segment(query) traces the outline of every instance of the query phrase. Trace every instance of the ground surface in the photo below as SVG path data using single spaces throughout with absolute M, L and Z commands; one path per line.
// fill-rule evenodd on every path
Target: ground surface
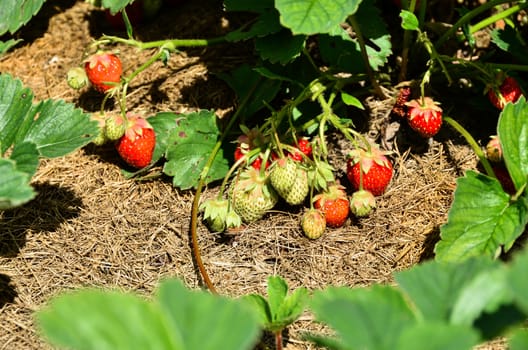
M 111 146 L 102 148 L 88 146 L 66 157 L 42 161 L 33 183 L 39 194 L 35 200 L 20 208 L 0 213 L 0 349 L 47 349 L 34 328 L 32 314 L 52 296 L 65 290 L 85 286 L 115 287 L 149 294 L 163 277 L 179 277 L 190 287 L 198 287 L 201 282 L 191 255 L 188 230 L 193 193 L 180 191 L 172 187 L 170 179 L 160 178 L 140 183 L 124 179 L 120 171 L 120 162 Z M 260 221 L 243 228 L 237 235 L 226 237 L 210 234 L 202 224 L 198 227 L 203 259 L 212 279 L 220 293 L 236 296 L 253 292 L 265 293 L 267 276 L 274 274 L 282 275 L 292 288 L 303 286 L 313 289 L 331 285 L 362 286 L 383 282 L 392 282 L 392 273 L 431 258 L 441 223 L 445 222 L 455 186 L 455 179 L 467 169 L 475 167 L 476 160 L 468 147 L 447 130 L 418 152 L 411 148 L 392 147 L 396 172 L 389 190 L 378 199 L 378 208 L 369 218 L 349 221 L 343 228 L 330 230 L 319 240 L 311 241 L 303 237 L 299 227 L 299 211 L 281 207 Z M 0 59 L 0 71 L 19 78 L 34 91 L 36 100 L 61 98 L 89 111 L 97 109 L 101 101 L 100 95 L 90 90 L 74 91 L 67 86 L 65 76 L 68 69 L 82 61 L 85 48 L 93 39 L 108 31 L 101 14 L 85 3 L 72 1 L 50 1 L 36 19 L 19 33 L 26 42 Z M 214 73 L 228 70 L 250 59 L 250 49 L 246 44 L 187 50 L 172 57 L 167 67 L 157 64 L 134 81 L 130 89 L 129 109 L 147 112 L 215 109 L 220 116 L 228 115 L 235 105 L 234 94 Z M 141 39 L 213 37 L 227 31 L 231 22 L 221 16 L 220 8 L 197 6 L 190 3 L 174 10 L 166 9 L 158 21 L 142 27 L 137 33 Z M 380 101 L 368 100 L 372 134 L 380 133 L 379 126 L 386 123 L 393 100 Z M 310 345 L 301 339 L 301 330 L 318 330 L 307 314 L 289 330 L 287 349 L 309 349 Z M 118 47 L 126 70 L 134 68 L 150 54 L 125 47 Z M 349 146 L 336 136 L 333 145 L 334 163 L 343 177 L 344 157 Z M 210 196 L 215 189 L 208 188 L 203 196 Z

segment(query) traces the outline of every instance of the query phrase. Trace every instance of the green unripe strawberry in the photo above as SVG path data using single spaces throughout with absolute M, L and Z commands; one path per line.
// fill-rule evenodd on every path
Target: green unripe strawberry
M 70 87 L 74 89 L 80 89 L 87 85 L 89 81 L 87 75 L 85 71 L 82 67 L 75 67 L 70 69 L 67 73 L 67 82 Z
M 240 227 L 241 223 L 241 218 L 231 209 L 228 201 L 224 199 L 211 199 L 206 201 L 200 206 L 200 210 L 203 211 L 203 217 L 207 225 L 212 232 L 223 232 L 227 229 Z
M 306 170 L 302 168 L 298 167 L 295 172 L 296 174 L 295 180 L 293 184 L 286 195 L 283 197 L 288 204 L 293 205 L 298 205 L 303 203 L 309 192 L 309 185 L 308 174 Z
M 278 200 L 278 195 L 269 182 L 269 178 L 265 175 L 261 175 L 259 170 L 250 167 L 243 170 L 237 179 L 234 180 L 231 191 L 231 201 L 235 212 L 239 215 L 243 222 L 250 223 L 259 220 L 268 211 L 274 207 Z
M 324 214 L 320 211 L 316 209 L 310 209 L 304 213 L 301 219 L 301 227 L 305 236 L 311 239 L 316 239 L 322 236 L 326 228 L 326 222 Z
M 296 172 L 297 167 L 296 163 L 290 158 L 286 157 L 287 158 L 281 158 L 275 161 L 273 165 L 270 174 L 270 183 L 281 197 L 285 197 L 288 193 L 295 182 L 296 181 L 297 171 Z
M 108 116 L 105 123 L 105 127 L 104 131 L 107 139 L 113 141 L 120 139 L 125 133 L 126 129 L 126 119 L 120 114 L 113 114 Z
M 499 163 L 503 161 L 502 152 L 502 147 L 499 140 L 498 136 L 494 135 L 486 145 L 486 155 L 489 160 L 496 163 Z
M 353 193 L 350 200 L 350 209 L 353 214 L 357 217 L 363 217 L 368 216 L 371 212 L 376 206 L 375 196 L 371 192 L 364 190 L 360 190 Z
M 94 113 L 95 114 L 91 114 L 90 119 L 96 121 L 97 121 L 98 125 L 99 131 L 97 135 L 92 141 L 95 145 L 100 146 L 107 142 L 108 140 L 104 132 L 105 120 L 106 118 L 104 114 Z

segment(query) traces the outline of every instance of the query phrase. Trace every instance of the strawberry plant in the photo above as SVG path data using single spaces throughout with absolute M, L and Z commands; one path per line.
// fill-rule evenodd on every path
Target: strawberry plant
M 128 0 L 102 0 L 99 5 L 113 18 L 120 19 L 127 36 L 103 35 L 84 51 L 85 58 L 66 76 L 71 87 L 83 90 L 89 82 L 102 96 L 100 111 L 89 116 L 58 101 L 47 101 L 34 107 L 24 91 L 11 96 L 9 87 L 0 106 L 15 106 L 0 116 L 2 182 L 0 186 L 0 209 L 20 205 L 35 196 L 28 183 L 38 164 L 38 157 L 60 156 L 91 141 L 97 145 L 112 142 L 125 164 L 124 175 L 139 178 L 163 173 L 171 178 L 175 188 L 196 190 L 190 223 L 194 257 L 209 290 L 217 292 L 202 265 L 196 238 L 199 212 L 211 231 L 222 232 L 263 219 L 281 200 L 286 208 L 304 206 L 299 226 L 309 239 L 321 237 L 325 230 L 343 226 L 350 212 L 359 218 L 369 214 L 376 204 L 376 197 L 384 195 L 398 167 L 393 155 L 383 149 L 380 139 L 368 140 L 356 126 L 358 112 L 371 116 L 363 101 L 372 95 L 382 100 L 389 96 L 387 87 L 401 83 L 393 112 L 424 138 L 435 137 L 445 123 L 471 138 L 448 113 L 453 107 L 441 92 L 463 81 L 488 96 L 490 105 L 502 110 L 497 130 L 507 177 L 491 165 L 476 146 L 486 174 L 469 171 L 458 182 L 455 198 L 435 252 L 438 261 L 466 260 L 455 268 L 434 262 L 397 277 L 401 289 L 385 286 L 354 290 L 339 288 L 316 292 L 311 305 L 319 320 L 329 324 L 338 334 L 336 338 L 313 337 L 314 341 L 332 348 L 468 348 L 496 334 L 479 326 L 484 313 L 493 315 L 498 304 L 510 307 L 520 317 L 523 307 L 506 284 L 511 282 L 504 267 L 475 256 L 486 255 L 494 257 L 509 249 L 524 230 L 527 222 L 525 139 L 526 111 L 521 72 L 526 70 L 526 44 L 514 29 L 493 30 L 492 41 L 502 53 L 514 56 L 521 64 L 491 63 L 492 55 L 475 59 L 453 58 L 445 44 L 465 39 L 472 50 L 475 32 L 528 7 L 523 0 L 484 20 L 480 14 L 508 1 L 494 0 L 461 14 L 459 20 L 434 33 L 426 21 L 427 0 L 396 1 L 401 21 L 400 33 L 392 33 L 384 2 L 353 0 L 321 0 L 277 1 L 224 0 L 225 10 L 231 14 L 242 12 L 252 19 L 222 37 L 207 39 L 167 39 L 145 42 L 135 37 L 133 11 L 141 2 Z M 180 48 L 248 42 L 255 48 L 252 62 L 218 74 L 234 91 L 239 101 L 235 112 L 222 121 L 212 111 L 202 110 L 184 114 L 165 112 L 135 118 L 127 101 L 132 80 L 156 64 L 166 64 Z M 231 345 L 212 337 L 210 346 L 201 342 L 207 340 L 174 325 L 184 305 L 172 305 L 166 294 L 152 303 L 115 293 L 108 299 L 97 291 L 69 299 L 67 303 L 85 302 L 104 308 L 110 305 L 108 318 L 117 328 L 117 337 L 107 347 L 242 348 L 252 345 L 256 331 L 248 312 L 245 329 L 226 323 L 247 337 L 238 336 Z M 262 327 L 275 333 L 279 349 L 281 331 L 298 317 L 306 292 L 304 288 L 287 297 L 287 285 L 279 278 L 269 278 L 268 300 L 256 295 L 249 298 L 255 302 Z M 330 161 L 328 134 L 338 133 L 352 150 L 345 166 L 349 184 L 354 193 L 349 200 L 345 187 L 323 202 L 320 197 L 336 189 L 336 167 Z M 467 284 L 437 288 L 453 299 L 443 299 L 428 288 L 428 292 L 444 302 L 437 310 L 430 306 L 415 285 L 432 285 L 431 275 L 447 280 L 462 280 L 458 273 L 469 280 Z M 93 57 L 101 50 L 105 52 L 123 44 L 151 54 L 136 67 L 123 67 L 114 54 Z M 69 333 L 51 335 L 61 346 L 76 347 L 98 339 L 79 338 L 79 343 L 68 342 L 83 332 L 80 325 Z M 42 313 L 42 323 L 54 326 L 72 319 L 64 304 L 54 304 L 64 314 Z M 144 319 L 151 325 L 155 340 L 151 341 L 125 329 Z M 128 325 L 113 317 L 125 308 L 146 315 Z M 213 182 L 220 183 L 217 197 L 207 201 L 200 201 L 201 190 Z M 92 320 L 95 327 L 111 328 L 90 309 L 85 305 L 77 312 Z M 215 296 L 200 296 L 189 304 L 217 306 Z M 213 323 L 188 324 L 196 333 L 215 328 Z M 392 55 L 401 49 L 401 62 L 393 70 Z M 25 21 L 38 10 L 42 2 L 36 2 L 30 13 L 22 13 Z M 402 35 L 402 47 L 394 46 L 393 35 Z M 169 290 L 186 300 L 180 286 Z M 208 318 L 191 312 L 188 320 Z M 17 40 L 9 40 L 0 50 L 8 49 Z M 364 310 L 370 311 L 363 319 L 354 318 Z M 14 20 L 10 11 L 0 22 Z M 11 34 L 20 26 L 4 26 Z M 478 293 L 478 304 L 467 303 Z M 111 98 L 118 111 L 109 111 Z M 500 183 L 501 178 L 510 178 L 511 184 Z M 11 117 L 22 108 L 22 117 Z M 61 151 L 50 151 L 54 143 Z M 522 335 L 515 340 L 523 344 Z
M 38 167 L 40 158 L 51 158 L 63 156 L 89 143 L 98 133 L 97 123 L 91 120 L 90 116 L 70 103 L 59 100 L 46 100 L 34 103 L 31 90 L 24 87 L 20 81 L 6 74 L 1 74 L 0 79 L 0 89 L 3 93 L 0 97 L 0 165 L 0 211 L 22 205 L 34 198 L 36 194 L 30 182 Z
M 268 279 L 268 286 L 267 288 L 268 296 L 267 300 L 262 296 L 258 294 L 251 294 L 243 297 L 248 301 L 258 313 L 261 324 L 264 329 L 273 333 L 275 337 L 275 349 L 279 350 L 283 349 L 282 333 L 286 327 L 296 321 L 305 309 L 308 296 L 307 288 L 303 287 L 297 289 L 288 295 L 288 284 L 279 276 L 270 276 Z
M 235 300 L 201 291 L 190 291 L 178 280 L 164 280 L 151 300 L 129 293 L 105 290 L 87 289 L 64 293 L 53 298 L 46 307 L 34 315 L 44 338 L 53 345 L 76 349 L 156 348 L 161 349 L 254 349 L 261 330 L 269 330 L 277 335 L 277 349 L 281 349 L 281 330 L 296 321 L 305 308 L 315 314 L 315 321 L 329 326 L 334 331 L 333 336 L 306 333 L 306 338 L 318 345 L 330 349 L 472 349 L 483 342 L 501 336 L 508 337 L 511 350 L 518 350 L 528 348 L 528 340 L 523 323 L 528 316 L 527 280 L 522 278 L 528 265 L 528 250 L 517 253 L 508 264 L 482 256 L 470 258 L 462 262 L 447 262 L 429 261 L 395 274 L 396 285 L 377 284 L 367 287 L 330 286 L 310 293 L 302 287 L 288 294 L 288 286 L 280 276 L 268 278 L 268 299 L 255 293 Z
M 51 301 L 48 308 L 44 309 L 37 314 L 37 319 L 48 341 L 58 346 L 73 349 L 180 349 L 249 349 L 257 342 L 260 331 L 257 313 L 246 303 L 217 296 L 201 291 L 190 291 L 178 280 L 167 280 L 161 283 L 153 299 L 149 301 L 137 295 L 115 291 L 105 291 L 94 289 L 81 290 L 63 295 Z
M 252 41 L 256 60 L 252 65 L 244 64 L 231 71 L 218 74 L 236 93 L 240 105 L 226 123 L 220 122 L 212 112 L 202 111 L 181 115 L 162 113 L 147 117 L 155 136 L 155 148 L 147 152 L 149 160 L 124 172 L 128 176 L 144 176 L 161 165 L 161 172 L 173 178 L 174 187 L 196 190 L 191 216 L 191 231 L 196 244 L 196 228 L 201 207 L 203 221 L 214 231 L 223 231 L 261 219 L 281 200 L 291 207 L 312 203 L 313 197 L 335 183 L 334 170 L 328 159 L 327 133 L 341 133 L 353 148 L 347 164 L 347 177 L 353 190 L 361 194 L 345 207 L 359 217 L 366 215 L 376 206 L 373 197 L 384 194 L 394 174 L 393 164 L 386 151 L 357 131 L 349 111 L 365 110 L 361 100 L 368 92 L 383 99 L 388 93 L 381 85 L 393 83 L 386 76 L 394 73 L 387 67 L 394 49 L 390 28 L 382 14 L 383 5 L 372 1 L 269 1 L 225 0 L 226 12 L 244 12 L 253 16 L 250 22 L 220 37 L 209 39 L 167 39 L 145 43 L 135 38 L 133 26 L 127 16 L 127 7 L 132 1 L 103 0 L 100 5 L 112 14 L 122 11 L 127 37 L 104 35 L 87 48 L 86 57 L 115 44 L 125 45 L 153 52 L 149 59 L 126 76 L 102 79 L 106 89 L 100 115 L 104 115 L 106 99 L 115 98 L 122 118 L 128 119 L 127 95 L 130 81 L 157 62 L 165 63 L 183 47 L 233 43 Z M 433 96 L 437 84 L 452 85 L 455 80 L 473 76 L 484 92 L 499 91 L 505 72 L 526 70 L 526 66 L 455 59 L 443 53 L 444 44 L 456 37 L 456 29 L 471 27 L 463 33 L 469 42 L 474 31 L 493 23 L 490 18 L 470 23 L 480 14 L 503 2 L 498 0 L 480 6 L 464 15 L 434 41 L 425 23 L 426 1 L 406 1 L 399 13 L 403 38 L 402 59 L 397 81 L 403 84 L 393 110 L 424 138 L 434 137 L 444 122 L 453 125 L 457 122 L 443 114 L 449 105 Z M 310 207 L 303 227 L 318 227 L 308 235 L 318 237 L 322 227 L 340 227 L 342 220 L 323 224 L 314 210 Z M 509 44 L 523 45 L 515 36 L 494 31 L 493 40 L 500 49 L 510 53 Z M 217 198 L 200 203 L 201 192 L 205 185 L 222 180 Z M 526 4 L 519 3 L 493 17 L 494 22 L 526 8 Z M 409 52 L 417 46 L 421 53 L 415 57 L 422 70 L 410 73 L 407 68 L 414 58 Z M 496 97 L 501 101 L 511 93 L 505 92 Z M 516 88 L 512 102 L 523 92 Z M 240 131 L 233 130 L 235 125 L 240 125 Z M 196 245 L 193 253 L 200 254 Z
M 524 133 L 528 127 L 528 105 L 523 97 L 515 104 L 510 103 L 506 104 L 500 115 L 497 128 L 497 132 L 507 172 L 511 177 L 515 192 L 511 194 L 506 192 L 498 177 L 504 178 L 500 172 L 496 174 L 484 155 L 482 150 L 475 146 L 477 152 L 486 166 L 486 174 L 471 171 L 467 171 L 464 177 L 458 179 L 453 203 L 450 209 L 447 223 L 441 227 L 441 239 L 435 247 L 436 259 L 443 261 L 453 261 L 465 259 L 472 256 L 486 255 L 492 257 L 497 257 L 503 253 L 509 251 L 518 237 L 522 234 L 528 221 L 528 201 L 525 190 L 528 178 L 527 161 L 525 151 L 528 146 Z
M 23 40 L 21 39 L 15 38 L 11 38 L 3 35 L 7 33 L 12 34 L 16 33 L 19 29 L 30 21 L 40 10 L 45 1 L 46 0 L 30 0 L 25 2 L 21 7 L 19 2 L 15 0 L 4 0 L 2 3 L 2 15 L 0 21 L 0 36 L 3 36 L 0 41 L 0 56 Z

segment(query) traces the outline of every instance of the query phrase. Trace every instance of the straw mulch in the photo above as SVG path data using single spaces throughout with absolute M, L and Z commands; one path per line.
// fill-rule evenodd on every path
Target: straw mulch
M 144 182 L 126 180 L 120 171 L 121 163 L 111 146 L 99 148 L 90 145 L 65 157 L 42 161 L 33 183 L 39 194 L 35 200 L 19 208 L 0 213 L 0 349 L 49 349 L 39 337 L 31 317 L 50 297 L 68 289 L 92 286 L 132 290 L 148 296 L 162 278 L 179 277 L 191 288 L 198 288 L 201 283 L 190 249 L 189 224 L 193 193 L 176 190 L 168 178 L 161 177 Z M 366 286 L 375 283 L 392 283 L 392 272 L 407 268 L 431 257 L 441 224 L 445 222 L 457 178 L 465 169 L 474 167 L 476 161 L 469 148 L 461 142 L 455 143 L 448 137 L 440 137 L 418 153 L 408 147 L 400 148 L 389 139 L 395 161 L 395 175 L 388 191 L 378 199 L 378 209 L 367 219 L 349 221 L 343 228 L 328 231 L 323 238 L 313 241 L 304 238 L 299 227 L 300 209 L 280 207 L 260 221 L 245 227 L 233 236 L 212 235 L 202 224 L 198 226 L 199 242 L 207 270 L 220 293 L 234 297 L 252 292 L 265 293 L 267 277 L 274 274 L 282 275 L 292 288 L 303 286 L 314 289 L 331 285 Z M 89 90 L 75 91 L 66 86 L 66 70 L 82 61 L 84 49 L 107 28 L 101 20 L 103 15 L 82 1 L 51 1 L 33 22 L 20 32 L 26 42 L 0 59 L 0 71 L 17 77 L 33 90 L 36 99 L 61 98 L 89 111 L 97 110 L 101 101 L 101 96 Z M 143 73 L 130 87 L 129 108 L 150 114 L 159 111 L 183 112 L 203 108 L 216 110 L 220 116 L 228 115 L 235 107 L 234 94 L 213 73 L 228 70 L 248 60 L 251 48 L 244 45 L 231 45 L 228 50 L 224 46 L 187 50 L 172 57 L 167 67 L 159 64 Z M 200 7 L 191 2 L 180 9 L 165 12 L 159 20 L 143 27 L 137 34 L 144 40 L 166 37 L 213 37 L 227 31 L 232 20 L 220 17 L 221 11 L 214 5 Z M 310 320 L 310 315 L 306 315 L 288 330 L 288 349 L 312 349 L 301 337 L 302 331 L 319 329 Z M 369 101 L 373 133 L 379 132 L 377 125 L 387 124 L 392 98 L 385 101 Z M 335 134 L 331 139 L 338 176 L 344 178 L 344 155 L 349 146 Z M 151 53 L 118 46 L 126 69 L 134 68 Z M 213 185 L 205 190 L 204 197 L 212 196 L 216 189 Z

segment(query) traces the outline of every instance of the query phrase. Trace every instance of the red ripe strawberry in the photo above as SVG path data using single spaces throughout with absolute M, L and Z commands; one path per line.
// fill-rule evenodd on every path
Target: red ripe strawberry
M 114 53 L 100 52 L 89 57 L 85 62 L 85 70 L 88 78 L 96 90 L 104 92 L 116 86 L 120 82 L 122 71 L 122 66 L 121 61 Z
M 116 149 L 123 160 L 129 165 L 135 168 L 140 169 L 146 167 L 151 162 L 156 142 L 156 136 L 152 127 L 145 118 L 137 116 L 130 116 L 128 119 L 126 133 L 116 142 Z
M 372 145 L 370 151 L 358 148 L 352 151 L 347 162 L 347 177 L 356 191 L 361 189 L 369 191 L 376 196 L 383 194 L 392 177 L 393 171 L 393 167 L 390 161 L 376 146 Z
M 238 144 L 234 152 L 234 157 L 235 161 L 239 161 L 241 159 L 249 152 L 256 147 L 260 147 L 261 149 L 266 146 L 264 137 L 262 135 L 256 128 L 251 130 L 247 130 L 246 133 L 238 137 L 237 142 Z M 260 169 L 263 160 L 261 155 L 259 155 L 251 161 L 250 165 L 256 169 Z M 266 169 L 272 164 L 269 160 L 266 163 Z
M 505 105 L 509 102 L 515 103 L 523 94 L 521 89 L 519 85 L 515 79 L 511 77 L 506 77 L 498 88 L 490 88 L 487 94 L 490 101 L 495 107 L 501 110 L 503 109 Z
M 245 156 L 245 154 L 249 152 L 248 148 L 241 144 L 239 144 L 236 148 L 234 152 L 234 158 L 235 162 L 239 161 L 241 159 Z M 261 167 L 262 163 L 262 158 L 260 155 L 252 161 L 250 165 L 254 168 L 258 170 Z M 270 161 L 268 160 L 266 165 L 266 169 L 271 165 Z
M 408 108 L 407 120 L 411 128 L 417 132 L 423 137 L 427 138 L 436 135 L 440 129 L 442 124 L 442 110 L 437 103 L 431 97 L 425 97 L 419 100 L 415 99 L 405 104 Z
M 312 154 L 312 147 L 310 142 L 307 137 L 302 137 L 304 138 L 300 138 L 297 142 L 297 145 L 293 151 L 289 152 L 287 152 L 288 157 L 292 159 L 297 162 L 302 162 L 304 157 L 311 158 Z
M 325 217 L 327 226 L 335 228 L 343 226 L 348 217 L 350 209 L 349 201 L 343 186 L 336 184 L 329 186 L 326 191 L 319 194 L 314 197 L 314 207 L 322 212 Z

